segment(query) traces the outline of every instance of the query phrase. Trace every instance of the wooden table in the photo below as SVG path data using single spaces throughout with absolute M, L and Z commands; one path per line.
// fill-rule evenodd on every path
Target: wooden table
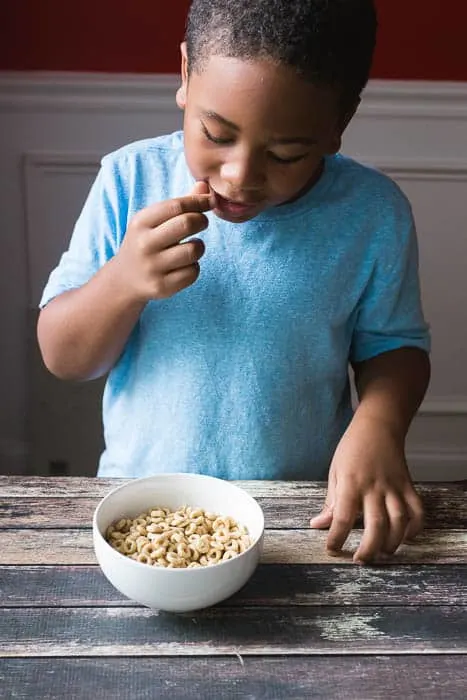
M 264 508 L 267 528 L 263 561 L 247 586 L 230 600 L 205 611 L 180 615 L 156 614 L 123 598 L 105 579 L 95 562 L 91 532 L 92 513 L 99 499 L 120 481 L 116 480 L 0 477 L 0 698 L 151 700 L 155 698 L 218 700 L 241 698 L 252 700 L 330 698 L 369 700 L 394 698 L 436 700 L 467 697 L 467 625 L 466 602 L 467 580 L 467 482 L 419 486 L 427 509 L 427 528 L 416 544 L 403 546 L 390 566 L 365 568 L 353 565 L 349 557 L 331 558 L 324 551 L 325 533 L 308 530 L 309 515 L 318 512 L 326 492 L 322 483 L 240 482 Z M 354 532 L 348 545 L 355 547 L 360 533 Z

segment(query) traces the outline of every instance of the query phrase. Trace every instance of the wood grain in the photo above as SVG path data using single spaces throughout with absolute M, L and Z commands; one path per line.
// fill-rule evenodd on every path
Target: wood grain
M 383 700 L 398 698 L 406 700 L 457 700 L 465 699 L 465 688 L 467 684 L 467 667 L 462 656 L 413 656 L 386 657 L 349 656 L 340 658 L 332 657 L 224 657 L 139 658 L 137 662 L 127 658 L 36 658 L 32 659 L 12 658 L 0 660 L 0 686 L 9 689 L 11 698 L 61 700 L 67 697 L 77 700 L 108 700 L 113 697 L 122 700 L 192 700 L 198 698 L 205 700 L 319 700 Z
M 236 653 L 248 655 L 286 655 L 363 654 L 467 653 L 466 630 L 467 610 L 461 606 L 353 607 L 248 607 L 240 607 L 215 607 L 193 613 L 175 615 L 142 608 L 115 607 L 101 608 L 3 608 L 0 620 L 0 656 L 219 656 Z
M 22 530 L 5 530 L 2 534 L 2 546 L 0 550 L 0 565 L 75 564 L 96 564 L 91 530 L 73 529 L 56 530 L 31 528 Z M 352 563 L 351 556 L 357 547 L 362 533 L 354 530 L 349 537 L 346 550 L 341 556 L 332 557 L 325 551 L 326 531 L 309 530 L 268 530 L 265 535 L 264 550 L 262 561 L 266 563 L 311 564 L 332 564 L 342 562 Z M 395 563 L 467 563 L 467 532 L 451 530 L 427 530 L 421 534 L 414 543 L 402 545 L 391 561 Z
M 94 511 L 100 501 L 99 497 L 43 497 L 22 495 L 0 499 L 0 529 L 13 528 L 90 528 Z M 264 512 L 266 528 L 279 529 L 302 529 L 308 527 L 310 518 L 321 510 L 323 499 L 323 493 L 306 496 L 285 496 L 281 493 L 276 496 L 257 496 L 257 500 Z M 453 490 L 448 497 L 444 497 L 442 492 L 430 490 L 423 495 L 426 512 L 425 528 L 430 529 L 448 529 L 463 528 L 467 522 L 467 499 L 463 491 Z
M 350 567 L 346 565 L 273 565 L 259 565 L 252 578 L 242 590 L 223 604 L 229 606 L 312 606 L 385 605 L 389 607 L 405 605 L 463 605 L 467 599 L 467 566 L 459 565 L 442 566 L 422 565 L 391 566 L 378 568 Z M 135 603 L 127 599 L 110 584 L 97 566 L 61 566 L 55 567 L 7 566 L 0 568 L 1 593 L 0 606 L 15 607 L 97 607 L 124 606 L 135 607 Z
M 71 498 L 81 497 L 88 498 L 102 498 L 112 489 L 128 481 L 127 479 L 114 479 L 79 477 L 40 477 L 8 476 L 0 475 L 0 500 L 13 497 L 52 498 L 58 497 Z M 249 492 L 253 497 L 272 498 L 291 498 L 295 497 L 324 500 L 326 493 L 326 486 L 325 482 L 233 481 L 239 486 Z M 440 504 L 451 498 L 461 498 L 467 490 L 467 480 L 455 482 L 438 482 L 417 484 L 417 488 L 424 497 L 434 494 Z

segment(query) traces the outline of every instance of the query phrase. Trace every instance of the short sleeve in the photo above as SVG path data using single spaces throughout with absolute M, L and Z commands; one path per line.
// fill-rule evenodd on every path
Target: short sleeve
M 81 212 L 74 227 L 68 249 L 62 256 L 57 266 L 52 272 L 44 289 L 39 305 L 42 308 L 55 297 L 66 291 L 81 287 L 107 262 L 116 254 L 124 233 L 127 218 L 125 211 L 127 196 L 117 167 L 107 155 L 102 161 L 100 169 L 93 183 Z
M 410 205 L 406 201 L 393 217 L 389 216 L 385 226 L 385 230 L 379 237 L 372 274 L 360 301 L 351 343 L 350 358 L 351 362 L 361 362 L 384 352 L 404 347 L 417 347 L 430 352 L 430 336 L 429 327 L 425 320 L 422 307 L 419 274 L 418 242 Z

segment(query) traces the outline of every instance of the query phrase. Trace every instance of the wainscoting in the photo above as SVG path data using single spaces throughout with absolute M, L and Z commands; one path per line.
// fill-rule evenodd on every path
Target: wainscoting
M 104 154 L 130 141 L 179 129 L 182 120 L 173 100 L 178 81 L 174 75 L 153 77 L 53 74 L 0 74 L 0 205 L 3 223 L 0 239 L 1 340 L 0 345 L 0 473 L 46 473 L 68 467 L 70 474 L 94 474 L 101 445 L 99 404 L 102 385 L 69 386 L 52 379 L 42 366 L 35 342 L 35 311 L 44 282 L 68 241 L 73 224 Z M 343 152 L 383 169 L 399 183 L 412 201 L 419 232 L 421 269 L 425 310 L 433 332 L 433 378 L 428 395 L 412 427 L 408 441 L 409 463 L 416 479 L 446 479 L 467 478 L 467 179 L 467 84 L 374 82 L 368 86 L 360 111 L 346 134 Z

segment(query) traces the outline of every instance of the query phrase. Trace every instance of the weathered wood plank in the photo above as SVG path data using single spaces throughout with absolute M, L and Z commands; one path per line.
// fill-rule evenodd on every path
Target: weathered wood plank
M 100 499 L 96 497 L 22 497 L 3 498 L 0 502 L 0 529 L 11 528 L 34 528 L 91 527 L 94 511 Z M 315 493 L 308 496 L 267 497 L 261 496 L 256 498 L 264 511 L 266 528 L 283 529 L 296 529 L 307 528 L 311 517 L 320 511 L 323 501 L 323 493 Z M 455 490 L 447 497 L 441 492 L 428 490 L 424 494 L 426 517 L 425 528 L 430 529 L 463 529 L 467 523 L 467 499 L 463 491 Z
M 265 657 L 226 657 L 140 658 L 136 664 L 133 659 L 119 658 L 1 659 L 0 664 L 0 685 L 10 691 L 10 697 L 22 700 L 36 700 L 41 697 L 50 700 L 63 700 L 64 696 L 79 700 L 107 700 L 112 697 L 121 700 L 151 700 L 155 698 L 175 700 L 191 700 L 196 697 L 205 700 L 304 700 L 321 700 L 325 698 L 337 700 L 384 700 L 388 698 L 410 700 L 464 700 L 467 681 L 467 664 L 462 656 L 428 656 L 359 657 Z
M 458 606 L 358 607 L 308 607 L 271 608 L 267 607 L 214 607 L 195 613 L 176 615 L 139 608 L 3 608 L 0 620 L 0 656 L 163 656 L 228 655 L 234 653 L 249 655 L 288 655 L 359 654 L 467 653 L 467 608 Z
M 0 499 L 17 497 L 46 498 L 65 497 L 63 498 L 90 497 L 100 498 L 104 496 L 112 489 L 129 480 L 123 479 L 110 479 L 83 477 L 42 477 L 4 476 L 0 475 Z M 281 498 L 298 497 L 316 499 L 323 502 L 326 492 L 326 483 L 320 482 L 236 481 L 235 483 L 246 490 L 254 497 L 273 498 Z M 441 503 L 450 498 L 450 494 L 461 494 L 467 492 L 467 480 L 455 482 L 441 482 L 421 483 L 416 485 L 422 495 L 433 493 L 438 494 Z
M 93 497 L 100 498 L 106 495 L 112 489 L 128 481 L 127 479 L 114 479 L 82 477 L 24 477 L 0 476 L 0 499 L 7 497 L 22 497 L 26 496 L 39 498 L 72 497 Z M 255 497 L 292 496 L 317 496 L 323 499 L 327 490 L 324 482 L 282 482 L 260 481 L 236 481 L 235 483 L 245 489 Z
M 223 604 L 229 606 L 281 606 L 384 605 L 389 606 L 412 605 L 464 605 L 467 600 L 467 566 L 459 565 L 442 566 L 424 565 L 376 568 L 352 567 L 344 565 L 271 565 L 259 565 L 253 577 L 241 591 Z M 0 567 L 0 606 L 15 607 L 85 607 L 136 606 L 111 586 L 97 566 L 21 567 Z
M 26 565 L 95 564 L 96 560 L 94 554 L 91 531 L 79 529 L 47 530 L 25 529 L 23 530 L 4 530 L 2 534 L 2 545 L 0 551 L 0 565 Z M 339 557 L 331 557 L 325 550 L 326 532 L 314 530 L 268 530 L 265 535 L 263 563 L 308 564 L 335 564 L 341 562 L 352 563 L 351 556 L 357 547 L 361 537 L 361 531 L 352 531 L 345 550 Z M 467 563 L 467 531 L 445 530 L 425 530 L 414 543 L 402 545 L 390 562 L 420 564 Z

